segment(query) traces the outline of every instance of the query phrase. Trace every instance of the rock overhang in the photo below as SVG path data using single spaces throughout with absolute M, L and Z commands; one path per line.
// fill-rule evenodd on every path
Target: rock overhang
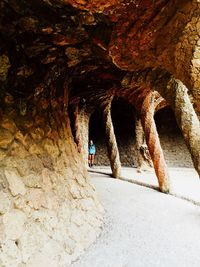
M 194 76 L 189 75 L 191 68 L 187 62 L 188 71 L 183 64 L 186 56 L 192 61 L 191 49 L 185 52 L 178 62 L 177 54 L 178 48 L 181 44 L 184 50 L 183 38 L 187 27 L 191 20 L 198 20 L 199 8 L 197 1 L 171 1 L 167 0 L 151 1 L 128 0 L 120 1 L 115 0 L 107 1 L 45 1 L 39 0 L 26 2 L 12 1 L 1 2 L 1 62 L 10 66 L 9 71 L 4 70 L 5 74 L 9 76 L 12 84 L 16 87 L 15 91 L 27 91 L 28 86 L 31 92 L 35 91 L 40 92 L 43 87 L 48 87 L 48 73 L 56 79 L 67 75 L 71 78 L 80 76 L 90 83 L 90 77 L 95 76 L 98 71 L 116 72 L 116 76 L 120 79 L 126 71 L 139 72 L 149 68 L 163 68 L 167 71 L 183 81 L 195 96 L 195 91 L 192 86 L 197 82 Z M 102 87 L 105 86 L 105 81 L 102 77 Z M 46 85 L 41 84 L 40 80 L 44 80 Z M 112 78 L 115 85 L 116 78 Z M 11 87 L 8 80 L 8 87 Z M 190 38 L 198 39 L 194 36 Z M 197 27 L 192 23 L 191 26 Z M 195 43 L 191 41 L 194 47 Z

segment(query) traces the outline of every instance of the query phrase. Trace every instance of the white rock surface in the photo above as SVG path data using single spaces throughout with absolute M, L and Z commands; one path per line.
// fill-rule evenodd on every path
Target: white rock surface
M 3 222 L 5 231 L 6 239 L 8 239 L 15 240 L 19 238 L 23 232 L 24 228 L 25 227 L 23 227 L 26 220 L 26 216 L 25 213 L 19 210 L 15 210 L 13 209 L 12 211 L 3 215 Z
M 10 240 L 7 241 L 1 244 L 0 259 L 0 266 L 5 266 L 14 267 L 19 266 L 21 259 L 21 254 L 19 249 L 15 243 L 14 241 Z
M 2 191 L 0 191 L 0 214 L 3 214 L 9 211 L 11 203 L 10 199 L 8 198 L 7 194 Z
M 9 185 L 9 189 L 10 189 L 12 195 L 15 196 L 19 194 L 24 195 L 26 193 L 26 189 L 24 184 L 20 178 L 19 177 L 14 171 L 11 171 L 5 170 L 5 175 L 7 179 Z

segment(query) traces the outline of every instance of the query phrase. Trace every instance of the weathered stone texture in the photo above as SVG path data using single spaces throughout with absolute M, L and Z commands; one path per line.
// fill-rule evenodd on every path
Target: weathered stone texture
M 194 98 L 194 105 L 196 110 L 200 115 L 199 104 L 200 98 L 199 85 L 199 39 L 200 7 L 197 0 L 189 1 L 180 1 L 157 1 L 135 2 L 123 6 L 125 10 L 121 7 L 115 12 L 118 13 L 117 23 L 113 31 L 109 47 L 109 52 L 113 61 L 118 67 L 128 71 L 140 71 L 145 69 L 158 67 L 166 70 L 173 74 L 175 78 L 179 79 L 187 86 Z
M 195 167 L 199 172 L 199 123 L 193 108 L 199 113 L 199 85 L 200 35 L 199 31 L 200 11 L 200 0 L 173 0 L 142 1 L 116 0 L 63 0 L 49 1 L 45 0 L 13 1 L 0 1 L 0 175 L 0 254 L 0 266 L 67 266 L 98 236 L 102 215 L 102 209 L 95 196 L 95 191 L 89 183 L 86 168 L 88 148 L 88 131 L 89 115 L 107 99 L 114 96 L 123 98 L 133 104 L 139 115 L 146 95 L 155 90 L 164 96 L 176 114 L 177 121 L 192 155 Z M 73 139 L 68 116 L 68 103 L 77 98 L 81 101 L 74 123 L 75 134 Z M 130 153 L 136 151 L 132 141 L 127 140 L 127 145 L 119 146 L 122 162 L 134 164 Z M 189 95 L 177 94 L 184 85 L 188 87 Z M 15 228 L 13 224 L 13 217 L 19 218 Z M 97 163 L 99 158 L 97 143 Z
M 168 167 L 181 167 L 192 168 L 193 166 L 191 156 L 187 148 L 183 139 L 182 135 L 178 133 L 168 132 L 167 133 L 167 129 L 165 133 L 159 133 L 162 148 L 165 156 L 166 162 Z M 139 167 L 138 162 L 137 146 L 134 138 L 125 139 L 121 136 L 118 140 L 118 146 L 120 155 L 120 159 L 122 166 L 127 167 Z M 99 166 L 103 165 L 104 166 L 109 166 L 110 164 L 107 154 L 106 146 L 104 142 L 102 141 L 102 137 L 96 137 L 101 139 L 96 142 L 97 153 L 95 160 L 95 165 Z
M 136 118 L 135 127 L 136 142 L 137 158 L 137 164 L 139 169 L 142 170 L 147 170 L 148 168 L 153 166 L 152 163 L 148 148 L 146 144 L 145 135 L 140 118 Z
M 29 117 L 30 114 L 18 116 L 17 111 L 13 111 L 12 118 L 4 113 L 5 110 L 1 110 L 4 119 L 0 121 L 0 132 L 2 135 L 2 141 L 0 144 L 0 149 L 5 155 L 0 161 L 0 240 L 1 245 L 0 252 L 0 266 L 48 266 L 68 266 L 74 260 L 95 240 L 99 233 L 102 222 L 102 215 L 103 209 L 96 198 L 94 188 L 88 183 L 88 176 L 81 157 L 78 153 L 73 140 L 67 115 L 65 114 L 65 127 L 63 122 L 54 120 L 54 116 L 59 115 L 56 109 L 48 115 L 52 116 L 50 124 L 46 117 L 47 113 L 41 112 L 35 107 L 35 117 Z M 30 119 L 34 120 L 36 116 L 36 112 L 40 120 L 37 117 L 38 125 L 30 124 Z M 10 104 L 14 108 L 16 103 Z M 57 133 L 53 130 L 57 128 Z M 27 111 L 29 113 L 29 106 Z
M 10 62 L 8 56 L 7 56 L 4 54 L 0 56 L 0 81 L 4 81 L 6 80 L 8 71 L 10 67 Z
M 112 176 L 116 178 L 120 178 L 121 174 L 121 163 L 120 161 L 118 148 L 114 131 L 114 129 L 111 114 L 111 105 L 113 97 L 112 97 L 107 100 L 107 101 L 102 103 L 102 115 L 104 124 L 105 134 L 105 139 L 107 147 L 108 155 L 109 158 L 112 171 Z
M 199 79 L 200 73 L 200 9 L 199 5 L 196 1 L 192 1 L 193 3 L 193 8 L 191 9 L 189 14 L 190 20 L 186 25 L 181 37 L 180 36 L 179 42 L 176 46 L 175 53 L 175 73 L 176 71 L 175 77 L 179 79 L 190 89 L 192 96 L 192 100 L 194 104 L 195 109 L 199 115 L 200 113 L 200 109 L 199 105 L 200 99 L 200 83 Z
M 165 115 L 162 111 L 158 112 L 163 116 L 161 118 L 159 115 L 159 126 L 157 118 L 156 121 L 158 132 L 161 144 L 163 150 L 167 165 L 170 167 L 183 167 L 192 168 L 193 166 L 191 156 L 187 147 L 184 141 L 183 137 L 178 128 L 171 113 Z M 119 151 L 120 155 L 120 159 L 122 166 L 131 167 L 139 167 L 138 162 L 138 152 L 134 130 L 126 135 L 117 133 L 116 137 Z M 95 163 L 98 167 L 102 165 L 107 166 L 109 165 L 109 160 L 107 155 L 107 151 L 105 141 L 104 142 L 105 135 L 100 133 L 101 134 L 95 136 L 96 140 L 95 144 L 97 149 Z M 123 128 L 126 128 L 126 125 L 123 125 Z M 115 130 L 117 131 L 117 127 Z

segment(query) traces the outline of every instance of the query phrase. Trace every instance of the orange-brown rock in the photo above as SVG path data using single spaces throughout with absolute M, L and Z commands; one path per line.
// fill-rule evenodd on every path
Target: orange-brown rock
M 102 218 L 102 209 L 89 182 L 85 166 L 87 155 L 89 119 L 92 113 L 114 96 L 127 99 L 140 115 L 145 98 L 153 91 L 157 91 L 158 100 L 162 96 L 173 109 L 178 123 L 192 156 L 195 168 L 200 173 L 200 146 L 199 121 L 194 109 L 200 115 L 200 70 L 199 66 L 200 56 L 200 5 L 199 0 L 160 0 L 156 1 L 144 0 L 66 0 L 62 1 L 40 0 L 19 1 L 15 0 L 5 0 L 0 2 L 0 172 L 0 244 L 0 266 L 38 266 L 38 262 L 45 262 L 46 265 L 67 266 L 81 254 L 83 250 L 93 242 L 98 234 Z M 154 160 L 153 146 L 148 145 L 156 169 L 166 178 L 166 166 L 156 165 L 158 161 Z M 160 187 L 162 191 L 168 191 L 167 179 L 160 179 Z M 110 112 L 108 109 L 105 116 L 108 129 L 112 124 Z M 73 99 L 78 99 L 78 110 L 75 115 L 73 108 Z M 108 131 L 107 139 L 112 134 L 112 141 L 115 140 L 114 131 Z M 149 129 L 154 125 L 152 112 Z M 111 146 L 111 153 L 117 152 L 117 147 Z M 158 158 L 162 153 L 161 148 L 157 153 Z M 155 134 L 154 139 L 159 140 Z

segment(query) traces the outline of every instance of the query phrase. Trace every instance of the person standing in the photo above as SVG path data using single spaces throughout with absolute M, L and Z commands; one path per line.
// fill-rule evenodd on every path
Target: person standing
M 88 154 L 89 152 L 88 161 L 89 167 L 92 167 L 94 164 L 94 160 L 96 152 L 96 149 L 94 144 L 92 140 L 90 140 L 89 145 Z

